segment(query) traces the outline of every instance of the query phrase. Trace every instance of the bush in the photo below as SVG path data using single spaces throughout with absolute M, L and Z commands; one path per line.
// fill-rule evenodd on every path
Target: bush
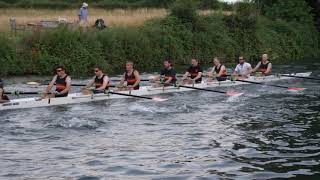
M 176 1 L 172 6 L 170 9 L 171 11 L 171 16 L 177 17 L 179 19 L 184 23 L 195 23 L 198 17 L 197 10 L 197 5 L 198 7 L 197 1 L 193 0 L 176 0 Z
M 112 29 L 108 29 L 105 31 L 100 32 L 97 36 L 102 45 L 102 50 L 105 60 L 110 64 L 110 68 L 115 72 L 119 73 L 124 71 L 124 66 L 126 61 L 131 60 L 135 62 L 137 66 L 136 67 L 140 69 L 148 69 L 152 56 L 152 51 L 150 42 L 148 38 L 137 29 L 117 28 Z
M 121 8 L 166 8 L 170 7 L 176 0 L 88 0 L 85 2 L 89 3 L 89 7 L 95 7 L 108 9 Z M 56 9 L 75 8 L 79 7 L 83 1 L 81 0 L 56 0 L 52 1 L 48 0 L 0 0 L 0 8 L 12 7 L 31 8 L 40 8 L 49 9 L 54 8 Z M 198 0 L 200 4 L 199 4 L 201 9 L 215 9 L 232 10 L 232 5 L 227 3 L 216 0 Z
M 4 35 L 0 34 L 0 45 L 1 43 L 0 50 L 0 65 L 1 63 L 0 70 L 0 76 L 2 76 L 15 72 L 16 68 L 15 69 L 16 56 L 15 47 L 13 41 L 9 39 Z
M 86 75 L 91 74 L 92 68 L 95 65 L 99 65 L 103 67 L 108 67 L 108 65 L 103 59 L 100 42 L 96 41 L 96 38 L 90 34 L 84 34 L 79 31 L 69 31 L 63 27 L 57 30 L 49 31 L 39 34 L 34 34 L 30 36 L 25 37 L 22 41 L 24 45 L 24 50 L 21 56 L 26 62 L 28 61 L 35 66 L 29 67 L 30 69 L 26 70 L 27 73 L 34 74 L 49 74 L 52 72 L 52 68 L 56 65 L 64 65 L 72 75 Z
M 210 65 L 213 57 L 217 56 L 221 58 L 224 63 L 234 62 L 234 57 L 242 54 L 252 61 L 256 61 L 262 53 L 269 53 L 272 60 L 300 59 L 304 57 L 315 57 L 320 55 L 319 35 L 314 26 L 296 21 L 288 21 L 281 19 L 272 20 L 266 17 L 258 16 L 250 10 L 252 6 L 246 8 L 247 3 L 238 4 L 237 13 L 229 16 L 215 15 L 199 16 L 196 12 L 196 4 L 191 0 L 180 0 L 173 5 L 171 14 L 165 18 L 150 20 L 141 27 L 111 27 L 101 31 L 95 31 L 84 33 L 69 30 L 64 27 L 39 33 L 25 34 L 20 41 L 14 41 L 4 37 L 0 37 L 0 43 L 4 45 L 0 47 L 0 61 L 7 66 L 0 67 L 1 73 L 6 75 L 33 74 L 51 74 L 52 67 L 58 64 L 65 65 L 71 74 L 76 76 L 92 74 L 92 67 L 97 64 L 102 66 L 108 74 L 123 73 L 124 65 L 127 60 L 133 60 L 136 64 L 136 68 L 143 72 L 158 71 L 162 64 L 162 60 L 170 58 L 179 67 L 189 64 L 191 58 L 198 58 L 203 66 Z M 183 4 L 188 2 L 192 4 Z M 19 50 L 17 54 L 15 49 Z
M 260 51 L 264 52 L 268 52 L 274 59 L 282 60 L 301 59 L 305 57 L 315 57 L 319 56 L 319 42 L 317 38 L 315 38 L 314 34 L 318 34 L 314 27 L 307 28 L 303 25 L 294 23 L 290 23 L 282 20 L 271 21 L 265 18 L 260 18 L 258 22 L 257 37 L 259 43 L 259 47 Z

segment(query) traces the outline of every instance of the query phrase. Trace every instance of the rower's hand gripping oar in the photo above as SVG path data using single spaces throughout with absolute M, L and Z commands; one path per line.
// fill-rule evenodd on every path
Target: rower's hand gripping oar
M 298 88 L 285 86 L 279 85 L 265 84 L 267 83 L 256 82 L 244 80 L 236 79 L 236 81 L 248 83 L 254 84 L 263 85 L 274 87 L 283 88 L 288 90 L 289 91 L 302 91 L 306 89 L 307 88 Z

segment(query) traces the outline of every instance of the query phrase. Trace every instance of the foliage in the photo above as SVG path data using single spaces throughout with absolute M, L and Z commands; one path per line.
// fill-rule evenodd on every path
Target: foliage
M 287 21 L 293 21 L 298 22 L 304 24 L 308 24 L 312 23 L 313 19 L 311 12 L 312 9 L 305 0 L 255 0 L 256 4 L 262 8 L 262 13 L 268 17 L 272 19 L 281 19 Z
M 86 1 L 90 7 L 96 7 L 108 9 L 121 8 L 143 8 L 147 7 L 158 8 L 167 8 L 177 0 L 88 0 Z M 58 9 L 73 8 L 78 8 L 84 0 L 53 0 L 55 1 L 49 0 L 0 0 L 0 4 L 0 8 L 10 7 L 33 8 L 50 8 L 48 9 L 54 8 Z M 231 6 L 224 2 L 220 2 L 216 0 L 199 0 L 202 9 L 221 9 L 230 10 Z
M 101 31 L 91 30 L 85 34 L 78 30 L 71 30 L 63 27 L 38 33 L 26 34 L 20 39 L 10 39 L 0 35 L 0 63 L 6 66 L 0 66 L 0 72 L 4 75 L 37 74 L 50 75 L 52 67 L 58 64 L 65 65 L 70 73 L 75 76 L 92 74 L 92 67 L 97 64 L 103 67 L 107 73 L 122 73 L 126 60 L 133 60 L 140 71 L 147 72 L 158 70 L 162 65 L 163 59 L 172 59 L 175 65 L 182 66 L 189 64 L 191 58 L 198 58 L 203 66 L 211 65 L 212 58 L 218 56 L 225 63 L 234 62 L 235 57 L 241 54 L 251 61 L 256 61 L 262 53 L 268 53 L 273 60 L 301 59 L 305 57 L 319 57 L 320 53 L 319 32 L 317 32 L 313 24 L 303 20 L 290 20 L 261 16 L 252 10 L 252 4 L 242 3 L 235 6 L 236 13 L 228 16 L 220 14 L 202 15 L 195 13 L 197 4 L 192 0 L 179 0 L 171 7 L 172 11 L 169 16 L 159 19 L 154 19 L 146 23 L 141 27 L 111 27 Z
M 198 1 L 194 0 L 177 0 L 171 7 L 171 16 L 177 17 L 181 22 L 185 23 L 189 23 L 194 24 L 196 21 L 198 17 L 197 11 Z
M 12 73 L 15 71 L 14 64 L 16 62 L 15 49 L 13 42 L 4 35 L 0 34 L 0 45 L 1 43 L 0 50 L 0 65 L 1 63 L 0 70 L 0 76 L 1 76 Z

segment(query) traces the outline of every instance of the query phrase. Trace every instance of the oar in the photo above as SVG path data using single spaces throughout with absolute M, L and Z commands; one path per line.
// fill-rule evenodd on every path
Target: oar
M 201 88 L 189 86 L 182 85 L 178 85 L 178 87 L 188 88 L 191 89 L 203 91 L 212 92 L 218 93 L 225 94 L 229 96 L 239 96 L 243 94 L 244 93 L 230 92 L 229 92 L 214 90 Z
M 121 81 L 121 79 L 110 79 L 110 81 Z M 140 81 L 151 81 L 148 79 L 140 79 Z
M 169 99 L 164 99 L 155 97 L 155 98 L 143 96 L 141 96 L 130 94 L 121 93 L 117 92 L 113 92 L 109 91 L 109 92 L 106 93 L 112 94 L 124 96 L 131 97 L 139 98 L 143 99 L 147 99 L 162 102 L 160 101 L 165 101 Z
M 18 91 L 15 91 L 11 92 L 6 92 L 3 94 L 12 95 L 17 95 L 15 96 L 24 95 L 38 95 L 44 93 L 42 92 L 26 92 L 20 91 L 22 92 Z M 50 94 L 49 92 L 48 94 Z
M 292 75 L 280 74 L 280 76 L 289 77 L 299 78 L 303 79 L 316 80 L 320 81 L 320 78 L 308 77 L 298 76 Z
M 307 89 L 305 88 L 298 88 L 285 86 L 279 85 L 265 84 L 267 83 L 256 82 L 244 80 L 237 79 L 236 81 L 248 83 L 254 84 L 263 85 L 274 87 L 282 88 L 286 89 L 290 91 L 301 91 Z
M 71 84 L 71 86 L 81 87 L 86 86 L 85 84 Z M 116 87 L 116 85 L 109 85 L 106 87 Z
M 32 82 L 28 82 L 27 85 L 34 86 L 47 85 L 49 84 L 45 83 L 40 84 L 42 83 Z M 71 84 L 71 86 L 80 87 L 86 86 L 86 84 Z M 117 87 L 114 85 L 110 85 L 107 87 Z

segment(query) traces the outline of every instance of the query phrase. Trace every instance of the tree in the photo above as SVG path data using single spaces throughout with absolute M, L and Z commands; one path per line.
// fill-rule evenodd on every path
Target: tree
M 292 22 L 292 21 L 304 24 L 308 24 L 312 23 L 313 19 L 311 11 L 312 9 L 305 0 L 254 0 L 254 3 L 261 9 L 261 13 L 266 16 L 272 19 L 280 19 L 284 20 L 288 22 Z

